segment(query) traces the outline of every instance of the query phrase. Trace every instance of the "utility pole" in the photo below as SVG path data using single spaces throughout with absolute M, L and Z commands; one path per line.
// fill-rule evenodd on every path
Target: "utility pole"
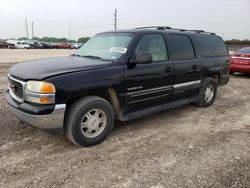
M 71 36 L 71 20 L 69 18 L 69 26 L 68 24 L 69 28 L 68 27 L 69 31 L 68 29 L 69 32 L 69 39 L 68 44 L 70 44 Z M 69 56 L 71 53 L 71 51 L 69 47 Z
M 32 21 L 32 40 L 34 37 L 34 25 Z
M 114 20 L 114 30 L 117 30 L 117 9 L 115 9 Z
M 69 31 L 68 29 L 69 33 L 69 40 L 71 40 L 71 20 L 69 20 Z
M 26 30 L 27 40 L 29 38 L 28 31 L 28 27 L 27 18 L 25 18 L 25 22 Z

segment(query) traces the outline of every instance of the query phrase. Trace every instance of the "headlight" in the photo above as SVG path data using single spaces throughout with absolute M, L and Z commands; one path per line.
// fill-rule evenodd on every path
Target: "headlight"
M 41 81 L 28 81 L 25 86 L 25 100 L 31 102 L 42 104 L 51 104 L 55 103 L 55 93 L 56 91 L 54 85 L 50 83 Z

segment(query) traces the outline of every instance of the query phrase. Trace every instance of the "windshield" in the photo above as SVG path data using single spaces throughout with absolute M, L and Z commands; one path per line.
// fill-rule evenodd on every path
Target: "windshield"
M 95 36 L 85 43 L 75 54 L 81 56 L 89 58 L 98 58 L 104 60 L 114 60 L 119 59 L 122 55 L 126 53 L 127 49 L 127 48 L 133 37 L 133 35 L 129 33 L 108 33 L 104 34 L 100 34 Z

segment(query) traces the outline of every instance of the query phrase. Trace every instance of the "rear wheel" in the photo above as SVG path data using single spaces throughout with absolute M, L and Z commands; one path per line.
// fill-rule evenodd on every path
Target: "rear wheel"
M 81 99 L 75 102 L 69 110 L 66 117 L 66 134 L 69 139 L 74 143 L 81 146 L 90 146 L 98 144 L 105 140 L 111 131 L 113 127 L 114 121 L 114 112 L 112 107 L 109 102 L 102 98 L 95 96 L 89 96 Z
M 210 106 L 214 101 L 216 97 L 217 91 L 217 85 L 215 80 L 211 78 L 205 78 L 200 89 L 199 96 L 198 95 L 199 99 L 198 102 L 196 104 L 197 106 L 204 107 Z

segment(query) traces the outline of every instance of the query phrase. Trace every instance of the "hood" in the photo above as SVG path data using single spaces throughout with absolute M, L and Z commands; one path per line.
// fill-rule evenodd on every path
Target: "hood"
M 104 61 L 74 56 L 70 56 L 66 57 L 62 57 L 50 58 L 42 59 L 31 61 L 29 61 L 15 65 L 10 69 L 10 74 L 15 77 L 19 78 L 23 80 L 42 80 L 48 77 L 71 72 L 87 70 L 102 68 L 109 67 L 111 64 L 111 62 Z

